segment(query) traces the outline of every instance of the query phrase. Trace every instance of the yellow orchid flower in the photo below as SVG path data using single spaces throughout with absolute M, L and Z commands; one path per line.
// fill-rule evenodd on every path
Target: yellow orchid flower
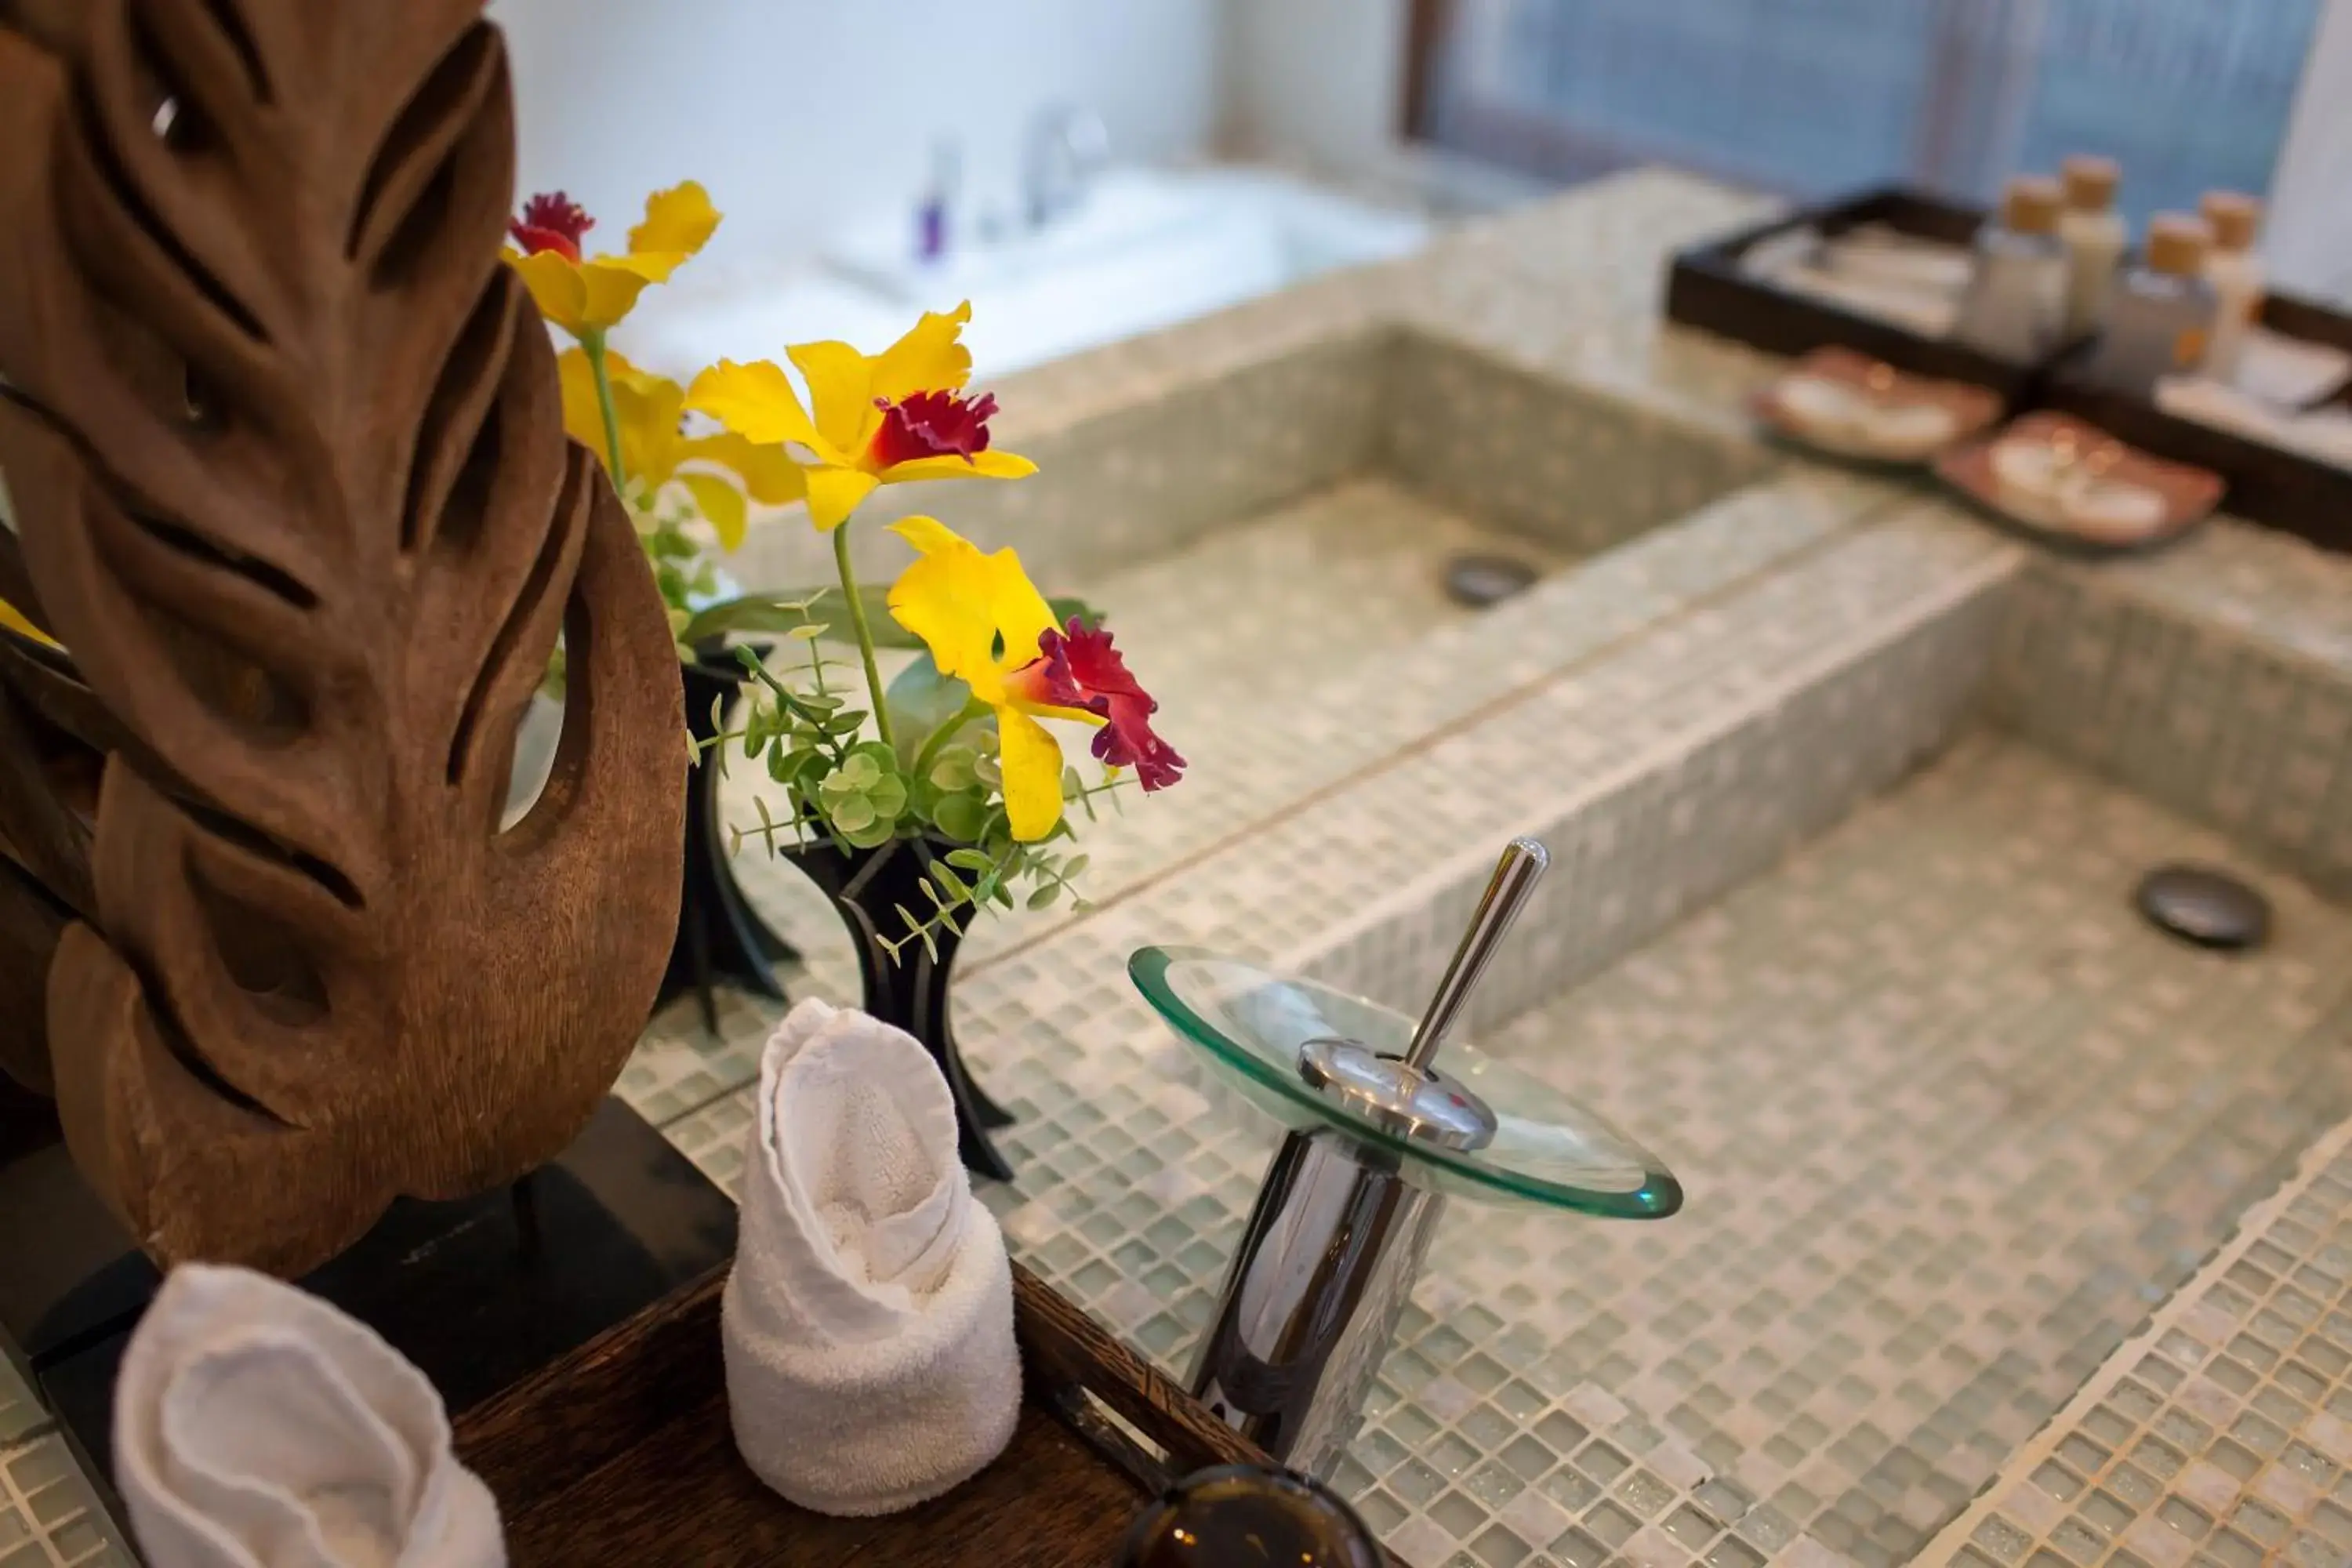
M 683 432 L 686 392 L 673 380 L 636 368 L 624 357 L 609 352 L 604 355 L 625 476 L 648 498 L 674 479 L 690 491 L 700 515 L 711 525 L 724 549 L 732 551 L 741 543 L 747 522 L 746 496 L 765 505 L 781 505 L 805 492 L 799 468 L 777 447 L 761 447 L 729 431 L 694 437 Z M 606 437 L 591 355 L 574 347 L 558 357 L 566 431 L 608 464 Z M 730 469 L 741 481 L 740 488 L 719 474 L 698 468 L 680 469 L 693 462 Z
M 502 253 L 521 277 L 544 318 L 583 342 L 605 332 L 627 316 L 646 286 L 662 281 L 701 249 L 721 220 L 702 185 L 691 181 L 648 197 L 643 221 L 630 231 L 626 253 L 583 258 L 580 244 L 595 221 L 562 192 L 532 196 L 509 229 L 515 243 Z
M 1152 731 L 1150 718 L 1158 707 L 1127 670 L 1109 633 L 1076 619 L 1059 626 L 1012 548 L 987 554 L 930 517 L 910 517 L 891 527 L 919 552 L 888 593 L 892 616 L 927 645 L 940 673 L 966 683 L 975 701 L 992 710 L 998 723 L 1002 787 L 1011 832 L 1016 840 L 1034 843 L 1052 834 L 1063 813 L 1063 755 L 1057 740 L 1037 720 L 1044 717 L 1097 725 L 1092 753 L 1110 767 L 1134 767 L 1148 792 L 1177 783 L 1185 761 Z
M 724 361 L 698 375 L 689 391 L 688 406 L 712 416 L 729 429 L 761 446 L 788 445 L 803 449 L 811 520 L 822 532 L 835 530 L 878 485 L 967 478 L 1014 479 L 1035 472 L 1029 459 L 991 447 L 987 422 L 996 412 L 994 396 L 964 397 L 972 362 L 959 336 L 971 311 L 968 301 L 952 313 L 926 312 L 915 327 L 880 355 L 867 356 L 844 342 L 827 341 L 791 346 L 787 354 L 807 381 L 814 415 L 804 407 L 783 370 L 770 360 L 744 363 Z
M 0 598 L 0 626 L 25 636 L 49 647 L 58 647 L 58 644 L 5 600 Z

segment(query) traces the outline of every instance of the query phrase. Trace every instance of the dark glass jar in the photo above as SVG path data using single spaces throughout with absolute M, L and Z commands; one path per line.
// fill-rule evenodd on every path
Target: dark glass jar
M 1232 1465 L 1200 1471 L 1173 1485 L 1139 1514 L 1112 1568 L 1382 1568 L 1383 1555 L 1368 1528 L 1348 1505 L 1321 1485 L 1289 1472 Z

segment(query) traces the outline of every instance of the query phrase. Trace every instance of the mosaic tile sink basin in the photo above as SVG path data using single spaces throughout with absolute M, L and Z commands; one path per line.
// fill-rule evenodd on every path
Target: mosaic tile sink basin
M 2192 804 L 2188 777 L 2352 778 L 2350 689 L 2255 650 L 2211 643 L 2133 700 L 2138 745 L 2116 748 L 2108 658 L 2165 634 L 2160 612 L 2092 605 L 2054 627 L 2048 608 L 2069 578 L 1920 511 L 1889 520 L 1703 618 L 1666 625 L 1621 659 L 1561 681 L 1343 801 L 1360 829 L 1474 752 L 1497 769 L 1548 756 L 1551 782 L 1498 814 L 1550 844 L 1556 867 L 1497 964 L 1471 1027 L 1488 1052 L 1573 1094 L 1659 1152 L 1686 1185 L 1682 1215 L 1640 1228 L 1463 1209 L 1448 1216 L 1341 1484 L 1392 1545 L 1416 1563 L 1906 1561 L 2281 1177 L 2302 1148 L 2352 1106 L 2352 916 L 2273 859 L 2147 798 Z M 1181 1095 L 1118 1074 L 1108 1050 L 1085 1058 L 1171 1121 L 1150 1152 L 1187 1178 L 1152 1181 L 1186 1223 L 1146 1238 L 1123 1268 L 1057 1229 L 1083 1214 L 1068 1180 L 1029 1196 L 1008 1218 L 1125 1329 L 1181 1369 L 1216 1283 L 1208 1263 L 1248 1195 L 1264 1135 L 1189 1134 Z M 1328 880 L 1315 892 L 1348 912 L 1286 957 L 1325 982 L 1408 1009 L 1423 997 L 1484 871 L 1484 840 L 1360 908 Z M 2144 922 L 2131 895 L 2147 868 L 2179 858 L 2227 866 L 2264 890 L 2278 914 L 2272 943 L 2238 958 L 2191 949 Z M 2250 680 L 2288 680 L 2277 723 L 2194 748 Z M 1031 1138 L 1063 1170 L 1105 1132 Z M 1295 867 L 1294 845 L 1261 840 L 1257 853 Z M 2097 747 L 2105 775 L 2067 758 Z
M 1530 831 L 1552 846 L 1555 870 L 1465 1025 L 1472 1038 L 1555 1082 L 1658 1150 L 1689 1187 L 1677 1218 L 1639 1230 L 1459 1212 L 1442 1237 L 1349 1465 L 1350 1495 L 1417 1568 L 1894 1563 L 1969 1521 L 1969 1496 L 2028 1452 L 2073 1478 L 2052 1519 L 2011 1510 L 1969 1568 L 2027 1565 L 2013 1521 L 2116 1534 L 2170 1483 L 2026 1442 L 2352 1095 L 2352 647 L 2344 575 L 2276 558 L 2228 525 L 2174 558 L 2120 569 L 2052 563 L 1997 539 L 1945 504 L 1723 439 L 1488 352 L 1387 327 L 1283 341 L 1202 373 L 1139 344 L 1080 418 L 1005 436 L 1045 466 L 1034 483 L 939 500 L 940 509 L 1112 606 L 1195 772 L 1091 841 L 1100 908 L 1084 918 L 1001 928 L 968 951 L 957 1005 L 967 1057 L 1019 1121 L 1002 1141 L 1020 1176 L 987 1197 L 1018 1254 L 1066 1294 L 1181 1375 L 1274 1142 L 1269 1126 L 1207 1100 L 1119 973 L 1135 948 L 1186 942 L 1416 1009 L 1493 864 L 1494 847 Z M 623 1085 L 721 1181 L 731 1182 L 765 1016 L 740 1008 L 719 1042 L 656 1027 Z M 2278 911 L 2269 948 L 2236 962 L 2173 943 L 2130 905 L 2138 875 L 2162 858 L 2233 866 Z M 1437 599 L 1423 566 L 1459 543 L 1538 551 L 1549 574 L 1476 615 Z M 1317 662 L 1284 617 L 1322 626 L 1346 658 Z M 1267 580 L 1355 572 L 1348 596 Z M 2112 1560 L 2180 1568 L 2141 1540 Z

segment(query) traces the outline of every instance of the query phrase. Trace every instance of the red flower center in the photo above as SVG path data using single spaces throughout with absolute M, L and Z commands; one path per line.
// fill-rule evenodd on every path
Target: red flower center
M 1142 689 L 1114 647 L 1111 634 L 1072 617 L 1066 630 L 1047 629 L 1040 635 L 1041 657 L 1014 676 L 1032 700 L 1092 712 L 1106 721 L 1093 739 L 1092 753 L 1108 766 L 1134 768 L 1144 791 L 1155 791 L 1179 782 L 1186 761 L 1151 730 L 1150 719 L 1159 704 Z
M 525 204 L 521 216 L 509 222 L 509 235 L 528 256 L 553 250 L 575 263 L 581 259 L 580 243 L 595 223 L 581 206 L 560 191 L 532 195 Z
M 992 393 L 972 400 L 943 390 L 914 393 L 897 403 L 877 397 L 876 405 L 884 410 L 884 417 L 868 447 L 868 458 L 880 468 L 923 458 L 955 456 L 970 461 L 974 455 L 988 448 L 991 436 L 986 424 L 998 409 Z

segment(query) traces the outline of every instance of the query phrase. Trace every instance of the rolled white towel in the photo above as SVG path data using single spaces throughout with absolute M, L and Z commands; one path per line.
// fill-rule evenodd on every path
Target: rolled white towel
M 113 1441 L 116 1478 L 138 1542 L 152 1568 L 503 1568 L 507 1559 L 496 1502 L 481 1480 L 457 1462 L 444 1404 L 422 1373 L 370 1329 L 320 1299 L 248 1269 L 197 1264 L 174 1268 L 132 1336 L 117 1381 Z
M 737 1258 L 723 1294 L 722 1324 L 730 1406 L 737 1446 L 754 1472 L 786 1499 L 821 1513 L 863 1517 L 902 1510 L 950 1489 L 1001 1454 L 1016 1424 L 1021 1396 L 1009 1260 L 995 1219 L 973 1199 L 958 1154 L 954 1107 L 940 1072 L 912 1037 L 862 1013 L 803 1000 L 767 1042 L 745 1167 Z

